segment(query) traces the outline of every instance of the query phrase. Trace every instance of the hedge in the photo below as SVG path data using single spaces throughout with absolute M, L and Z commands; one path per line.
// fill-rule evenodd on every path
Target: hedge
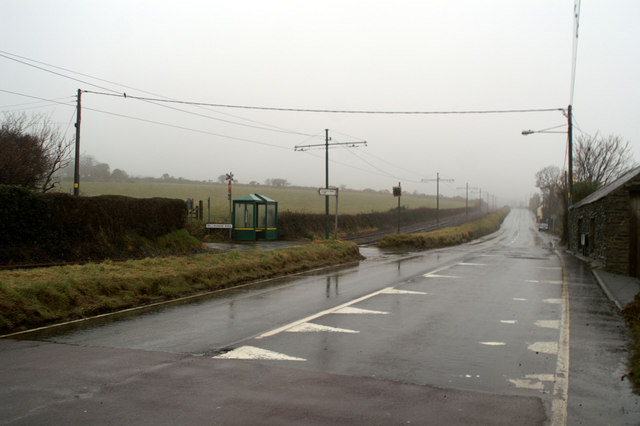
M 123 253 L 134 254 L 145 249 L 148 242 L 184 227 L 187 211 L 184 201 L 167 199 L 140 199 L 118 196 L 78 197 L 60 193 L 38 194 L 20 187 L 0 185 L 0 263 L 9 264 L 98 259 L 117 257 Z

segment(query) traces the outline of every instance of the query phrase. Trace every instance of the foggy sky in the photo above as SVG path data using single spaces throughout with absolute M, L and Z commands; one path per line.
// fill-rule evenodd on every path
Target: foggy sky
M 0 50 L 44 63 L 22 60 L 60 75 L 0 57 L 0 89 L 57 101 L 58 105 L 0 91 L 0 110 L 45 113 L 73 138 L 76 90 L 127 94 L 129 98 L 83 93 L 81 152 L 135 175 L 160 177 L 163 173 L 191 179 L 213 179 L 231 170 L 241 183 L 282 177 L 295 184 L 322 187 L 325 181 L 324 150 L 294 152 L 294 145 L 323 144 L 326 128 L 334 142 L 367 141 L 367 147 L 330 149 L 330 184 L 358 188 L 390 189 L 400 181 L 405 190 L 436 194 L 436 182 L 421 183 L 421 179 L 456 179 L 439 186 L 445 195 L 463 195 L 465 183 L 499 196 L 498 202 L 525 201 L 535 190 L 535 172 L 548 165 L 566 167 L 566 134 L 520 135 L 523 129 L 539 130 L 568 123 L 561 112 L 456 115 L 346 114 L 274 111 L 150 103 L 130 96 L 160 97 L 213 104 L 310 109 L 397 111 L 449 111 L 566 108 L 570 102 L 574 0 L 436 1 L 65 1 L 3 0 L 0 4 Z M 632 142 L 634 158 L 640 158 L 639 89 L 640 2 L 616 1 L 584 1 L 581 6 L 574 102 L 575 134 L 617 134 Z

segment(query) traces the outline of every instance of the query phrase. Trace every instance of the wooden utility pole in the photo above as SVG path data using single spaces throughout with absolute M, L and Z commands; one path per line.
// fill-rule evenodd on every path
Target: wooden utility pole
M 75 148 L 75 154 L 74 177 L 74 196 L 79 196 L 79 180 L 80 170 L 79 172 L 80 164 L 80 137 L 81 115 L 81 89 L 78 89 L 77 94 L 77 119 L 75 125 L 76 129 Z

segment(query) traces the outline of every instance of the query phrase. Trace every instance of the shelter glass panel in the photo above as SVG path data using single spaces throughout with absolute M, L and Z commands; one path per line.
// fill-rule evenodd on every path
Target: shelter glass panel
M 267 227 L 270 228 L 275 228 L 277 227 L 276 206 L 275 204 L 271 204 L 267 205 Z

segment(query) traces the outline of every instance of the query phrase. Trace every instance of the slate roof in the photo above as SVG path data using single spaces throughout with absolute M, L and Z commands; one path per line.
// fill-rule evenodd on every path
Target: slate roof
M 602 187 L 572 206 L 571 208 L 574 209 L 590 204 L 603 198 L 623 186 L 628 182 L 633 179 L 640 174 L 640 167 L 635 167 L 637 168 L 632 169 L 626 173 L 616 180 L 607 185 Z

